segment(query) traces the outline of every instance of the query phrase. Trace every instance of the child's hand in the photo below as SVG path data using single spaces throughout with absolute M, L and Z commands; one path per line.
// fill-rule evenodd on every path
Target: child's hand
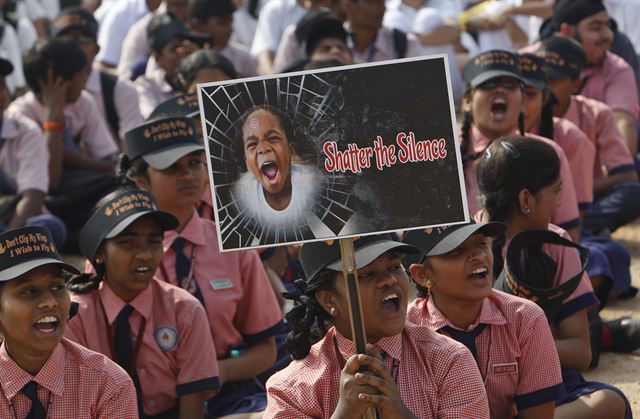
M 40 99 L 46 110 L 45 120 L 52 121 L 62 122 L 63 111 L 66 104 L 66 94 L 69 81 L 63 79 L 62 77 L 53 75 L 53 69 L 50 67 L 47 72 L 47 76 L 45 80 L 40 79 L 38 81 L 40 88 Z

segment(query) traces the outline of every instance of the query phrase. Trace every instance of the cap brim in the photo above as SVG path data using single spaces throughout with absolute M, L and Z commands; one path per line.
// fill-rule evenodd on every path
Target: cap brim
M 5 77 L 12 73 L 14 69 L 13 65 L 10 61 L 1 57 L 0 58 L 0 76 L 4 76 Z
M 543 81 L 540 80 L 523 77 L 523 81 L 525 85 L 526 86 L 533 87 L 542 90 L 546 89 L 547 85 L 547 83 Z
M 142 216 L 151 215 L 159 222 L 163 231 L 172 230 L 178 227 L 179 221 L 172 215 L 164 211 L 146 211 L 144 212 L 140 212 L 133 214 L 121 221 L 110 231 L 105 235 L 105 239 L 110 239 L 120 234 L 130 225 Z
M 379 241 L 368 244 L 355 250 L 356 269 L 360 269 L 368 265 L 381 255 L 391 250 L 396 250 L 401 253 L 410 254 L 415 254 L 419 253 L 419 249 L 411 245 L 406 244 L 389 240 L 382 241 Z M 341 257 L 326 268 L 329 269 L 341 272 L 343 269 Z
M 511 77 L 523 82 L 521 75 L 510 71 L 504 70 L 491 70 L 479 74 L 471 80 L 470 85 L 476 87 L 481 84 L 493 78 L 500 77 L 505 77 L 503 76 Z
M 425 256 L 436 256 L 445 254 L 455 249 L 469 237 L 477 233 L 481 233 L 487 236 L 492 237 L 503 233 L 506 229 L 506 224 L 495 222 L 490 222 L 485 224 L 473 224 L 457 229 L 443 239 L 432 248 Z
M 547 74 L 549 79 L 559 80 L 563 80 L 572 77 L 572 73 L 563 71 L 555 67 L 548 65 L 544 68 L 546 68 Z
M 57 259 L 51 258 L 40 258 L 21 263 L 13 266 L 0 272 L 0 282 L 5 282 L 16 278 L 34 269 L 43 265 L 52 264 L 61 265 L 62 269 L 73 274 L 80 274 L 80 272 L 74 267 Z
M 190 144 L 180 144 L 173 147 L 167 148 L 160 151 L 143 155 L 141 158 L 154 168 L 158 170 L 163 170 L 169 167 L 178 160 L 184 156 L 192 152 L 205 150 L 202 145 Z

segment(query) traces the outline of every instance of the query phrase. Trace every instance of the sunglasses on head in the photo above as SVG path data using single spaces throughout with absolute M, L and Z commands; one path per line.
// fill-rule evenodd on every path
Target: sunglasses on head
M 521 88 L 522 84 L 520 81 L 514 79 L 506 78 L 495 78 L 484 82 L 478 85 L 477 88 L 484 90 L 492 90 L 500 87 L 506 90 L 513 91 Z

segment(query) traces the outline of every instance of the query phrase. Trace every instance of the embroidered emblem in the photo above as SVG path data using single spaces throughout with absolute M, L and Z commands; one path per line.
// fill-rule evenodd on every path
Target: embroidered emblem
M 161 326 L 156 329 L 154 336 L 156 341 L 158 345 L 163 351 L 167 352 L 172 350 L 176 348 L 178 344 L 179 340 L 178 333 L 176 329 L 170 326 Z

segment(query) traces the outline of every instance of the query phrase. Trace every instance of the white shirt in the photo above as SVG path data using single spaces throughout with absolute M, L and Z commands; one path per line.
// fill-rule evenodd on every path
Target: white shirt
M 134 66 L 143 59 L 149 57 L 151 53 L 147 33 L 147 28 L 154 14 L 150 12 L 133 24 L 127 33 L 123 41 L 121 54 L 117 69 L 119 76 L 126 78 L 130 78 Z
M 139 77 L 135 80 L 134 84 L 139 96 L 139 106 L 141 115 L 145 120 L 152 113 L 156 106 L 172 97 L 176 94 L 171 86 L 166 80 L 166 72 L 158 66 L 154 66 L 152 71 L 148 65 L 145 75 Z
M 291 200 L 287 208 L 281 211 L 273 209 L 266 201 L 262 185 L 251 172 L 245 172 L 235 184 L 233 190 L 234 197 L 238 200 L 239 208 L 264 226 L 271 226 L 275 227 L 281 225 L 288 227 L 296 226 L 301 221 L 307 219 L 310 214 L 318 192 L 320 181 L 320 173 L 312 165 L 291 164 L 291 181 L 292 185 Z
M 257 76 L 257 65 L 256 60 L 252 57 L 247 48 L 230 40 L 227 45 L 220 53 L 230 60 L 233 64 L 238 74 L 238 78 Z
M 257 19 L 250 14 L 248 9 L 249 1 L 245 0 L 241 6 L 237 8 L 233 15 L 233 30 L 231 40 L 245 46 L 250 49 L 252 44 L 257 25 Z M 269 0 L 258 0 L 258 4 L 256 12 L 256 15 L 259 16 L 264 5 Z
M 421 54 L 422 55 L 447 54 L 452 87 L 452 91 L 455 101 L 459 100 L 463 95 L 465 90 L 465 86 L 457 60 L 457 56 L 454 44 L 447 44 L 428 46 L 420 44 Z M 421 9 L 416 15 L 412 24 L 412 30 L 416 33 L 422 33 L 430 31 L 443 24 L 444 20 L 440 11 L 434 8 L 427 7 Z
M 10 93 L 14 93 L 16 89 L 21 88 L 26 86 L 26 81 L 24 75 L 22 63 L 22 52 L 20 43 L 16 31 L 8 22 L 5 26 L 3 35 L 0 41 L 0 54 L 10 61 L 13 66 L 13 72 L 6 77 L 5 80 Z
M 47 193 L 49 188 L 49 174 L 48 170 L 49 154 L 47 143 L 38 125 L 29 119 L 10 110 L 6 110 L 2 116 L 2 124 L 0 136 L 4 140 L 4 144 L 0 147 L 0 166 L 2 175 L 8 184 L 15 189 L 18 195 L 27 190 L 35 190 Z
M 100 50 L 96 57 L 96 61 L 108 63 L 115 66 L 119 63 L 123 41 L 128 31 L 132 25 L 149 12 L 145 0 L 128 0 L 115 2 L 111 6 L 107 11 L 99 27 L 98 36 L 98 42 Z
M 124 134 L 128 131 L 139 126 L 144 122 L 140 112 L 138 94 L 134 85 L 126 79 L 118 78 L 114 87 L 113 100 L 119 122 L 119 132 L 117 134 L 120 139 L 124 138 Z M 108 127 L 108 121 L 105 108 L 101 83 L 100 82 L 100 72 L 97 68 L 93 68 L 85 86 L 85 90 L 92 96 L 99 111 Z M 116 144 L 120 143 L 119 139 L 113 139 Z
M 265 51 L 269 51 L 276 52 L 282 35 L 284 31 L 289 25 L 295 24 L 308 12 L 295 0 L 269 0 L 261 11 L 259 17 L 250 53 L 255 57 Z

